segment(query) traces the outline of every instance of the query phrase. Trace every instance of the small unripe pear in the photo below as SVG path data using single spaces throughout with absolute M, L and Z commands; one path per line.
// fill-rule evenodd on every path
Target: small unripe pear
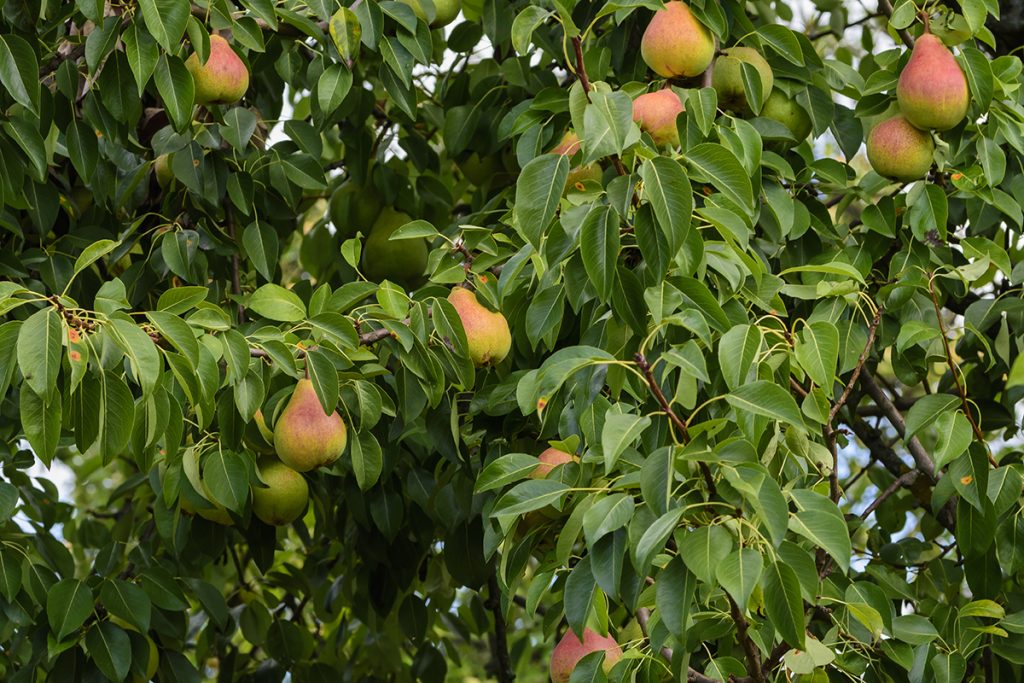
M 674 146 L 679 145 L 679 138 L 676 118 L 685 108 L 679 96 L 668 87 L 657 91 L 640 95 L 633 103 L 633 120 L 637 122 L 641 129 L 649 133 L 658 146 L 668 144 Z
M 567 631 L 552 652 L 550 667 L 550 675 L 552 683 L 568 683 L 577 664 L 583 657 L 595 651 L 604 650 L 605 655 L 602 667 L 606 674 L 623 655 L 620 645 L 610 636 L 602 636 L 591 629 L 585 627 L 582 642 L 572 630 Z
M 184 63 L 192 75 L 195 86 L 195 102 L 200 105 L 217 104 L 230 104 L 240 99 L 248 89 L 249 79 L 248 69 L 224 38 L 217 34 L 210 35 L 210 49 L 207 62 L 200 65 L 198 55 L 194 53 Z
M 900 114 L 878 124 L 869 134 L 866 145 L 868 158 L 874 170 L 880 175 L 903 181 L 910 181 L 922 178 L 929 170 L 933 162 L 935 146 L 931 134 L 920 130 L 912 125 Z
M 645 31 L 641 40 L 641 55 L 646 64 L 656 73 L 664 78 L 697 76 L 708 68 L 714 56 L 715 40 L 710 32 L 692 13 L 686 4 L 677 0 L 666 2 L 663 9 L 656 11 Z
M 363 273 L 370 280 L 380 282 L 386 279 L 410 289 L 417 287 L 423 282 L 428 256 L 427 241 L 420 238 L 394 241 L 390 241 L 390 237 L 396 230 L 412 220 L 408 215 L 384 207 L 365 241 L 362 259 Z
M 717 93 L 719 104 L 723 109 L 731 110 L 743 115 L 750 115 L 752 111 L 744 86 L 742 64 L 747 63 L 754 67 L 758 73 L 764 97 L 768 96 L 772 91 L 774 80 L 772 69 L 762 55 L 752 48 L 739 46 L 726 49 L 717 60 L 713 69 L 712 84 Z
M 316 394 L 311 381 L 307 379 L 300 379 L 287 405 L 277 419 L 274 431 L 274 444 L 277 455 L 284 464 L 298 472 L 304 472 L 333 463 L 344 451 L 347 441 L 347 429 L 337 410 L 329 414 L 325 412 Z
M 567 190 L 571 187 L 575 187 L 588 180 L 601 181 L 603 173 L 600 166 L 596 161 L 588 164 L 572 168 L 567 177 L 565 188 Z M 550 153 L 559 154 L 570 157 L 576 154 L 581 146 L 581 142 L 576 133 L 570 130 L 565 133 L 557 145 L 551 149 Z
M 444 26 L 452 22 L 458 15 L 461 9 L 461 0 L 433 0 L 435 12 L 435 18 L 430 24 L 431 28 L 436 28 Z M 425 21 L 427 20 L 426 12 L 422 6 L 420 0 L 399 0 L 412 8 L 417 17 Z
M 792 98 L 776 89 L 772 91 L 764 103 L 760 116 L 775 120 L 788 128 L 796 142 L 804 141 L 812 130 L 812 123 L 806 111 Z
M 164 189 L 168 188 L 173 182 L 175 178 L 171 165 L 171 158 L 169 154 L 160 154 L 154 160 L 153 165 L 153 169 L 155 177 L 159 186 Z
M 265 523 L 276 526 L 284 526 L 299 518 L 305 511 L 308 503 L 309 495 L 308 485 L 303 475 L 278 461 L 272 461 L 258 468 L 260 479 L 266 484 L 267 488 L 256 486 L 252 488 L 253 498 L 252 510 L 254 514 Z
M 328 213 L 331 221 L 342 240 L 354 237 L 359 231 L 368 236 L 382 209 L 382 202 L 380 196 L 373 187 L 367 187 L 350 180 L 341 184 L 332 194 L 329 202 Z
M 449 295 L 448 299 L 455 309 L 461 319 L 467 339 L 469 355 L 476 366 L 492 365 L 501 362 L 509 353 L 511 346 L 511 334 L 507 321 L 501 313 L 491 311 L 479 303 L 475 293 L 462 287 L 454 287 Z
M 949 49 L 934 34 L 926 33 L 918 38 L 907 63 L 900 75 L 896 91 L 901 112 L 911 124 L 922 129 L 947 130 L 958 124 L 966 115 L 969 104 L 969 91 L 966 76 Z
M 538 457 L 539 465 L 530 473 L 529 477 L 533 479 L 544 479 L 557 466 L 572 462 L 578 462 L 578 457 L 552 447 L 545 450 Z

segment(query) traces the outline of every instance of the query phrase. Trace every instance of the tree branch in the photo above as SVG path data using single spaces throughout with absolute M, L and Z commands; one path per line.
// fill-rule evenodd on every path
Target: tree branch
M 860 516 L 861 520 L 866 520 L 875 509 L 902 487 L 910 487 L 920 474 L 920 470 L 909 470 L 896 479 L 864 510 Z
M 903 416 L 875 380 L 872 373 L 865 367 L 860 376 L 860 382 L 867 393 L 883 411 L 891 424 L 904 441 L 918 468 L 933 481 L 937 481 L 941 475 L 936 470 L 933 461 L 915 436 L 907 440 L 905 422 Z
M 499 683 L 512 683 L 514 676 L 512 671 L 507 638 L 507 628 L 501 606 L 501 597 L 496 577 L 493 573 L 488 580 L 488 598 L 485 604 L 492 612 L 495 623 L 495 629 L 492 641 L 492 654 L 496 677 Z
M 737 636 L 744 651 L 751 679 L 756 683 L 764 683 L 764 675 L 762 669 L 760 651 L 748 634 L 749 625 L 737 603 L 733 600 L 732 596 L 726 593 L 730 606 L 731 616 L 737 628 Z
M 878 13 L 883 14 L 889 19 L 891 20 L 894 8 L 890 0 L 878 0 Z M 907 29 L 899 29 L 898 33 L 906 46 L 909 48 L 913 48 L 915 44 L 914 38 Z
M 586 71 L 582 49 L 582 41 L 580 37 L 576 36 L 571 39 L 574 48 L 576 64 L 575 69 L 576 74 L 579 79 L 584 92 L 588 95 L 588 100 L 591 87 L 590 82 Z
M 231 278 L 232 292 L 237 296 L 241 297 L 240 271 L 239 246 L 237 238 L 233 213 L 229 207 L 226 211 L 226 221 L 228 234 L 233 244 L 233 250 L 231 256 L 231 263 L 232 267 Z M 243 325 L 246 321 L 246 313 L 243 305 L 240 300 L 237 304 L 237 314 L 239 323 Z
M 636 613 L 636 617 L 642 633 L 645 639 L 649 640 L 649 635 L 648 624 L 650 616 L 650 610 L 647 608 L 639 608 Z M 690 667 L 687 668 L 687 683 L 721 683 L 718 679 L 710 678 Z M 672 649 L 667 647 L 661 647 L 660 653 L 667 661 L 671 662 L 674 653 Z

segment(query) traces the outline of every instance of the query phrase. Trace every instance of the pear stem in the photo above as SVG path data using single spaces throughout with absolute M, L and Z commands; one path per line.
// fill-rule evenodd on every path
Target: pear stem
M 930 28 L 930 17 L 927 11 L 921 10 L 918 15 L 923 24 L 923 34 L 927 34 L 931 33 Z

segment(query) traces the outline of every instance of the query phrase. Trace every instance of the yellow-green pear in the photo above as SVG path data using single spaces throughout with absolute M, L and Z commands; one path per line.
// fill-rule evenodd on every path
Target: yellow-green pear
M 350 180 L 343 183 L 332 193 L 329 203 L 328 215 L 342 241 L 353 237 L 359 232 L 367 236 L 381 213 L 382 203 L 380 196 L 372 186 L 368 187 Z
M 261 410 L 257 410 L 252 420 L 246 424 L 243 433 L 243 441 L 248 448 L 258 453 L 265 454 L 273 453 L 273 433 L 267 426 Z
M 712 76 L 712 86 L 716 90 L 720 107 L 744 115 L 749 115 L 752 111 L 744 86 L 742 64 L 747 63 L 754 67 L 757 71 L 762 89 L 763 97 L 767 97 L 772 91 L 774 80 L 772 69 L 762 55 L 752 48 L 739 46 L 726 49 L 715 63 Z
M 469 355 L 476 366 L 492 365 L 501 362 L 509 353 L 511 346 L 511 335 L 507 320 L 500 312 L 491 311 L 479 303 L 475 293 L 463 287 L 454 287 L 449 295 L 448 300 L 456 310 L 462 322 L 467 338 Z
M 708 29 L 693 15 L 687 4 L 676 0 L 672 0 L 654 14 L 641 39 L 641 55 L 646 64 L 657 74 L 666 78 L 696 76 L 704 72 L 712 62 L 715 49 L 715 39 Z
M 169 154 L 160 154 L 154 160 L 153 165 L 153 169 L 155 177 L 159 186 L 164 189 L 168 188 L 173 182 L 175 178 L 171 165 L 171 158 Z
M 868 158 L 874 170 L 880 175 L 903 181 L 910 181 L 922 178 L 929 170 L 933 162 L 935 146 L 930 133 L 919 130 L 910 123 L 900 114 L 878 124 L 869 134 L 866 145 Z
M 812 130 L 812 123 L 806 111 L 793 98 L 774 88 L 763 105 L 760 116 L 774 120 L 788 128 L 796 142 L 804 141 Z
M 277 419 L 274 431 L 274 444 L 277 455 L 284 464 L 298 472 L 304 472 L 332 464 L 344 451 L 347 441 L 347 428 L 337 411 L 327 414 L 324 410 L 309 379 L 300 379 L 288 403 Z
M 678 129 L 676 123 L 677 116 L 684 111 L 684 106 L 678 95 L 670 87 L 656 91 L 640 95 L 633 102 L 633 118 L 642 130 L 647 131 L 658 146 L 667 144 L 676 147 L 679 143 Z
M 930 33 L 925 33 L 916 40 L 911 56 L 899 77 L 896 92 L 900 110 L 907 120 L 917 128 L 943 131 L 954 127 L 966 116 L 970 100 L 967 78 L 952 53 L 939 38 Z
M 367 238 L 363 249 L 362 264 L 363 274 L 371 281 L 380 282 L 386 279 L 410 289 L 417 287 L 423 282 L 428 256 L 427 240 L 420 238 L 390 241 L 390 237 L 396 230 L 412 220 L 408 215 L 386 207 L 381 212 Z
M 604 650 L 605 654 L 602 668 L 607 674 L 624 653 L 616 640 L 610 636 L 602 636 L 591 629 L 585 628 L 583 632 L 583 639 L 578 638 L 572 630 L 568 630 L 553 650 L 550 662 L 550 676 L 552 683 L 568 683 L 577 664 L 584 657 L 593 652 Z
M 565 191 L 572 187 L 582 190 L 584 181 L 591 180 L 601 182 L 603 173 L 601 167 L 596 161 L 591 163 L 571 168 L 565 184 Z M 550 153 L 572 157 L 578 152 L 581 146 L 581 141 L 575 132 L 570 130 L 565 133 L 557 145 L 551 149 Z
M 208 59 L 204 65 L 200 63 L 198 55 L 194 53 L 186 60 L 185 65 L 192 75 L 195 86 L 195 102 L 200 105 L 217 104 L 228 104 L 238 101 L 248 89 L 249 79 L 248 69 L 224 38 L 216 33 L 210 36 L 210 48 Z
M 461 0 L 433 0 L 433 4 L 435 9 L 435 19 L 429 24 L 433 28 L 442 27 L 452 22 L 458 15 L 461 9 Z M 427 20 L 426 12 L 420 0 L 399 0 L 412 8 L 417 17 L 425 21 Z
M 259 467 L 259 477 L 268 487 L 253 486 L 253 513 L 265 523 L 276 526 L 284 526 L 299 518 L 305 512 L 309 497 L 308 485 L 303 475 L 278 461 L 271 461 Z

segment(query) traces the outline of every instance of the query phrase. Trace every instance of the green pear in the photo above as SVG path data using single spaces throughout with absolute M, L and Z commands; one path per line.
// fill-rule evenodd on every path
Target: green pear
M 498 170 L 498 159 L 494 156 L 490 155 L 482 157 L 476 152 L 472 152 L 464 161 L 459 163 L 459 168 L 467 179 L 475 186 L 480 187 L 488 183 Z
M 453 21 L 458 15 L 461 9 L 461 0 L 433 0 L 435 12 L 435 19 L 429 24 L 433 28 L 445 26 Z M 411 7 L 419 19 L 427 20 L 426 12 L 420 0 L 399 0 L 403 3 Z
M 410 289 L 417 287 L 424 281 L 424 273 L 427 264 L 428 250 L 427 240 L 421 238 L 393 241 L 389 239 L 396 230 L 412 220 L 408 215 L 389 208 L 384 208 L 371 230 L 364 246 L 362 260 L 363 274 L 371 281 L 380 282 L 386 279 Z
M 588 627 L 583 630 L 583 640 L 579 639 L 570 628 L 555 647 L 552 653 L 550 663 L 550 676 L 552 683 L 568 683 L 577 664 L 582 658 L 593 652 L 605 650 L 602 667 L 606 675 L 623 655 L 622 650 L 616 640 L 610 636 L 602 636 Z
M 598 182 L 602 180 L 603 172 L 600 166 L 596 161 L 591 163 L 571 168 L 565 184 L 565 191 L 573 187 L 583 190 L 583 182 L 590 180 Z M 572 157 L 580 150 L 581 142 L 576 133 L 572 131 L 567 131 L 556 146 L 551 149 L 550 153 Z
M 896 91 L 899 107 L 906 119 L 917 128 L 943 131 L 954 127 L 966 116 L 970 99 L 966 76 L 950 50 L 933 34 L 925 33 L 917 39 L 910 58 L 900 75 Z
M 367 236 L 381 212 L 382 204 L 380 196 L 372 186 L 368 187 L 350 180 L 343 182 L 332 194 L 329 202 L 328 215 L 342 241 L 351 238 L 360 232 Z
M 261 454 L 271 454 L 274 452 L 273 445 L 273 433 L 267 426 L 261 410 L 257 410 L 252 420 L 246 424 L 243 433 L 243 442 L 250 449 Z
M 713 69 L 712 84 L 717 93 L 719 106 L 726 110 L 731 110 L 742 115 L 750 115 L 752 111 L 744 86 L 742 64 L 747 63 L 754 67 L 758 74 L 764 96 L 767 97 L 772 91 L 774 80 L 772 69 L 762 55 L 752 48 L 739 46 L 726 49 L 716 61 Z
M 804 141 L 812 130 L 812 123 L 807 113 L 793 98 L 774 88 L 771 93 L 765 101 L 759 116 L 774 120 L 788 128 L 796 142 Z
M 697 76 L 705 71 L 711 63 L 715 49 L 715 40 L 710 32 L 692 13 L 686 4 L 676 0 L 672 0 L 654 14 L 641 39 L 641 55 L 646 64 L 656 73 L 664 78 Z
M 507 321 L 501 313 L 491 311 L 479 303 L 475 293 L 462 287 L 454 287 L 449 295 L 448 300 L 456 310 L 462 322 L 467 337 L 469 354 L 476 366 L 492 365 L 501 362 L 509 353 L 511 346 L 511 335 Z
M 192 75 L 195 86 L 195 102 L 200 105 L 219 104 L 228 104 L 238 101 L 247 91 L 249 83 L 249 74 L 246 66 L 222 36 L 214 34 L 210 36 L 210 50 L 206 64 L 200 64 L 198 55 L 194 53 L 184 63 Z
M 903 181 L 910 181 L 922 178 L 929 170 L 933 162 L 935 147 L 930 133 L 917 129 L 900 114 L 877 125 L 869 134 L 866 145 L 868 158 L 874 170 L 880 175 Z
M 679 97 L 670 87 L 641 95 L 633 102 L 633 120 L 637 122 L 640 128 L 649 133 L 655 144 L 660 146 L 665 145 L 678 146 L 679 138 L 676 117 L 686 109 Z
M 171 165 L 171 156 L 168 154 L 161 154 L 154 159 L 153 166 L 154 174 L 158 184 L 163 189 L 168 188 L 173 182 L 175 178 Z
M 347 432 L 345 424 L 336 410 L 327 415 L 316 394 L 311 381 L 307 379 L 300 379 L 288 403 L 277 419 L 274 431 L 274 445 L 278 456 L 285 465 L 298 472 L 304 472 L 333 463 L 344 451 L 347 441 Z
M 268 487 L 254 486 L 252 510 L 257 517 L 269 525 L 283 526 L 291 523 L 303 515 L 306 509 L 309 497 L 308 485 L 303 475 L 279 461 L 272 461 L 259 467 L 259 477 Z

